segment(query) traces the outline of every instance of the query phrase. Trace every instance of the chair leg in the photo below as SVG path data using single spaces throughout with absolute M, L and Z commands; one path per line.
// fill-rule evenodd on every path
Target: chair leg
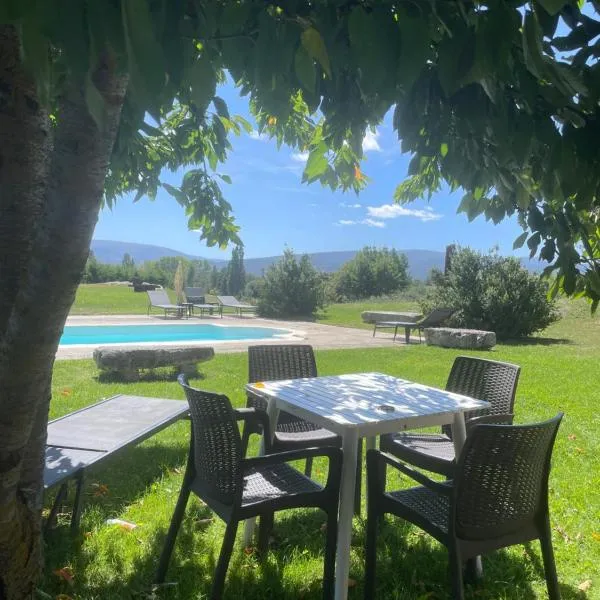
M 449 553 L 449 567 L 451 579 L 452 596 L 453 600 L 464 600 L 463 564 L 460 554 L 456 545 L 451 543 L 448 549 Z
M 79 528 L 82 510 L 83 498 L 84 471 L 82 469 L 76 477 L 76 485 L 75 496 L 71 521 L 71 534 L 76 534 Z
M 407 345 L 410 344 L 410 339 L 411 331 L 410 327 L 405 327 L 405 342 Z
M 274 513 L 265 513 L 260 516 L 259 528 L 258 545 L 258 550 L 261 555 L 265 555 L 268 550 L 269 540 L 274 524 Z
M 314 458 L 310 457 L 306 459 L 305 468 L 305 474 L 307 477 L 311 477 L 313 463 L 313 459 Z
M 354 514 L 359 517 L 361 513 L 362 487 L 362 473 L 363 451 L 363 438 L 359 438 L 358 444 L 357 459 L 355 492 L 354 503 Z
M 190 493 L 190 488 L 184 480 L 180 493 L 172 518 L 165 542 L 161 554 L 155 580 L 156 583 L 163 583 L 165 578 L 173 548 L 186 508 Z
M 337 510 L 329 510 L 327 516 L 326 542 L 324 560 L 323 596 L 324 600 L 329 600 L 334 597 L 335 577 L 335 567 L 337 543 L 338 525 L 338 517 Z
M 238 524 L 238 520 L 233 520 L 227 524 L 226 530 L 217 565 L 213 579 L 209 600 L 221 600 L 228 566 L 233 548 L 235 540 Z
M 560 600 L 560 592 L 552 543 L 550 526 L 548 521 L 547 521 L 540 539 L 546 581 L 549 599 L 552 600 Z
M 242 438 L 241 443 L 242 441 L 242 457 L 246 457 L 247 452 L 249 443 L 249 440 L 251 433 L 249 429 L 248 424 L 246 423 L 243 428 Z
M 368 510 L 366 538 L 365 559 L 365 574 L 364 599 L 369 600 L 375 597 L 376 560 L 376 550 L 377 528 L 383 516 L 378 514 L 371 505 L 376 502 L 376 498 L 371 498 L 369 503 Z

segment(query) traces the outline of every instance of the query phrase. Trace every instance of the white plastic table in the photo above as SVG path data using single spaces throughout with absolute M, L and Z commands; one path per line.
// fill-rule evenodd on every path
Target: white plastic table
M 455 449 L 459 455 L 466 437 L 464 412 L 490 407 L 487 402 L 379 373 L 362 373 L 345 375 L 253 383 L 247 385 L 246 389 L 265 398 L 268 402 L 267 411 L 272 423 L 276 423 L 279 410 L 283 410 L 339 434 L 342 438 L 343 459 L 338 526 L 335 599 L 343 600 L 347 599 L 354 495 L 357 466 L 359 437 L 367 437 L 367 447 L 373 447 L 377 435 L 425 427 L 452 424 Z M 246 539 L 252 536 L 253 522 L 247 522 Z

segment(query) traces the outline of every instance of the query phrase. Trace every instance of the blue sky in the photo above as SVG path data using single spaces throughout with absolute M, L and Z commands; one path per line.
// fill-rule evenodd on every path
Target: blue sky
M 401 154 L 399 142 L 391 126 L 391 118 L 386 118 L 376 132 L 368 134 L 363 142 L 367 157 L 361 169 L 372 179 L 370 184 L 358 197 L 353 193 L 333 193 L 317 184 L 303 185 L 300 180 L 306 156 L 285 146 L 278 150 L 275 142 L 254 134 L 232 139 L 233 149 L 227 162 L 219 171 L 232 176 L 233 184 L 223 184 L 223 192 L 233 208 L 247 258 L 279 255 L 286 245 L 298 252 L 315 252 L 358 249 L 366 245 L 386 246 L 401 249 L 443 250 L 448 243 L 458 243 L 485 251 L 497 245 L 502 254 L 512 254 L 512 243 L 522 230 L 513 218 L 496 226 L 480 217 L 470 224 L 464 214 L 456 214 L 460 193 L 441 192 L 428 201 L 419 201 L 407 206 L 394 205 L 393 189 L 405 178 L 410 156 Z M 129 197 L 119 200 L 113 210 L 103 208 L 95 232 L 94 238 L 153 244 L 208 258 L 229 258 L 230 249 L 210 248 L 200 241 L 197 233 L 188 231 L 186 217 L 174 200 L 162 190 L 154 202 L 144 198 L 134 205 Z M 219 92 L 227 102 L 231 113 L 250 118 L 246 98 L 240 98 L 232 85 L 227 83 Z M 179 175 L 165 172 L 164 181 L 178 183 Z

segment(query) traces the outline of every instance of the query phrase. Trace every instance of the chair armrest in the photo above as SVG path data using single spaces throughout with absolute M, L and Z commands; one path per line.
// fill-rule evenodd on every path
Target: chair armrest
M 271 434 L 270 421 L 268 415 L 265 411 L 251 407 L 249 408 L 243 408 L 233 409 L 236 416 L 236 420 L 251 421 L 262 426 L 263 430 L 263 437 L 265 446 L 265 450 L 268 455 L 271 451 Z
M 376 450 L 371 449 L 367 453 L 367 459 L 369 470 L 382 476 L 380 481 L 375 480 L 375 484 L 379 484 L 378 487 L 379 491 L 383 493 L 385 488 L 385 468 L 388 464 L 400 471 L 418 483 L 437 493 L 447 496 L 451 496 L 453 492 L 452 486 L 445 483 L 436 482 L 425 475 L 402 462 L 392 455 Z
M 311 458 L 324 457 L 328 458 L 328 475 L 325 489 L 330 490 L 339 490 L 343 453 L 341 449 L 334 446 L 323 446 L 279 452 L 256 457 L 246 458 L 242 460 L 242 470 L 245 471 L 250 468 L 255 467 L 263 467 L 280 463 Z
M 468 420 L 467 425 L 467 429 L 471 430 L 470 429 L 475 426 L 481 424 L 497 424 L 512 425 L 514 418 L 514 413 L 505 413 L 507 414 L 484 415 L 477 417 L 472 418 Z

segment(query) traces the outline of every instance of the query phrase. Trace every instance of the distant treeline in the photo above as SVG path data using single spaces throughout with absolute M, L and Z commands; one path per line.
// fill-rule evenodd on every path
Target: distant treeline
M 226 267 L 219 269 L 205 260 L 192 260 L 182 257 L 163 257 L 155 261 L 146 261 L 140 265 L 136 265 L 132 257 L 126 253 L 123 257 L 121 264 L 112 264 L 99 262 L 91 251 L 85 268 L 82 283 L 100 283 L 112 281 L 131 281 L 135 278 L 139 278 L 143 281 L 173 288 L 175 273 L 179 264 L 183 264 L 185 286 L 194 287 L 200 287 L 208 293 L 219 293 L 236 295 L 242 292 L 247 282 L 255 278 L 250 275 L 246 276 L 243 264 L 243 249 L 237 246 L 232 253 L 232 258 Z

